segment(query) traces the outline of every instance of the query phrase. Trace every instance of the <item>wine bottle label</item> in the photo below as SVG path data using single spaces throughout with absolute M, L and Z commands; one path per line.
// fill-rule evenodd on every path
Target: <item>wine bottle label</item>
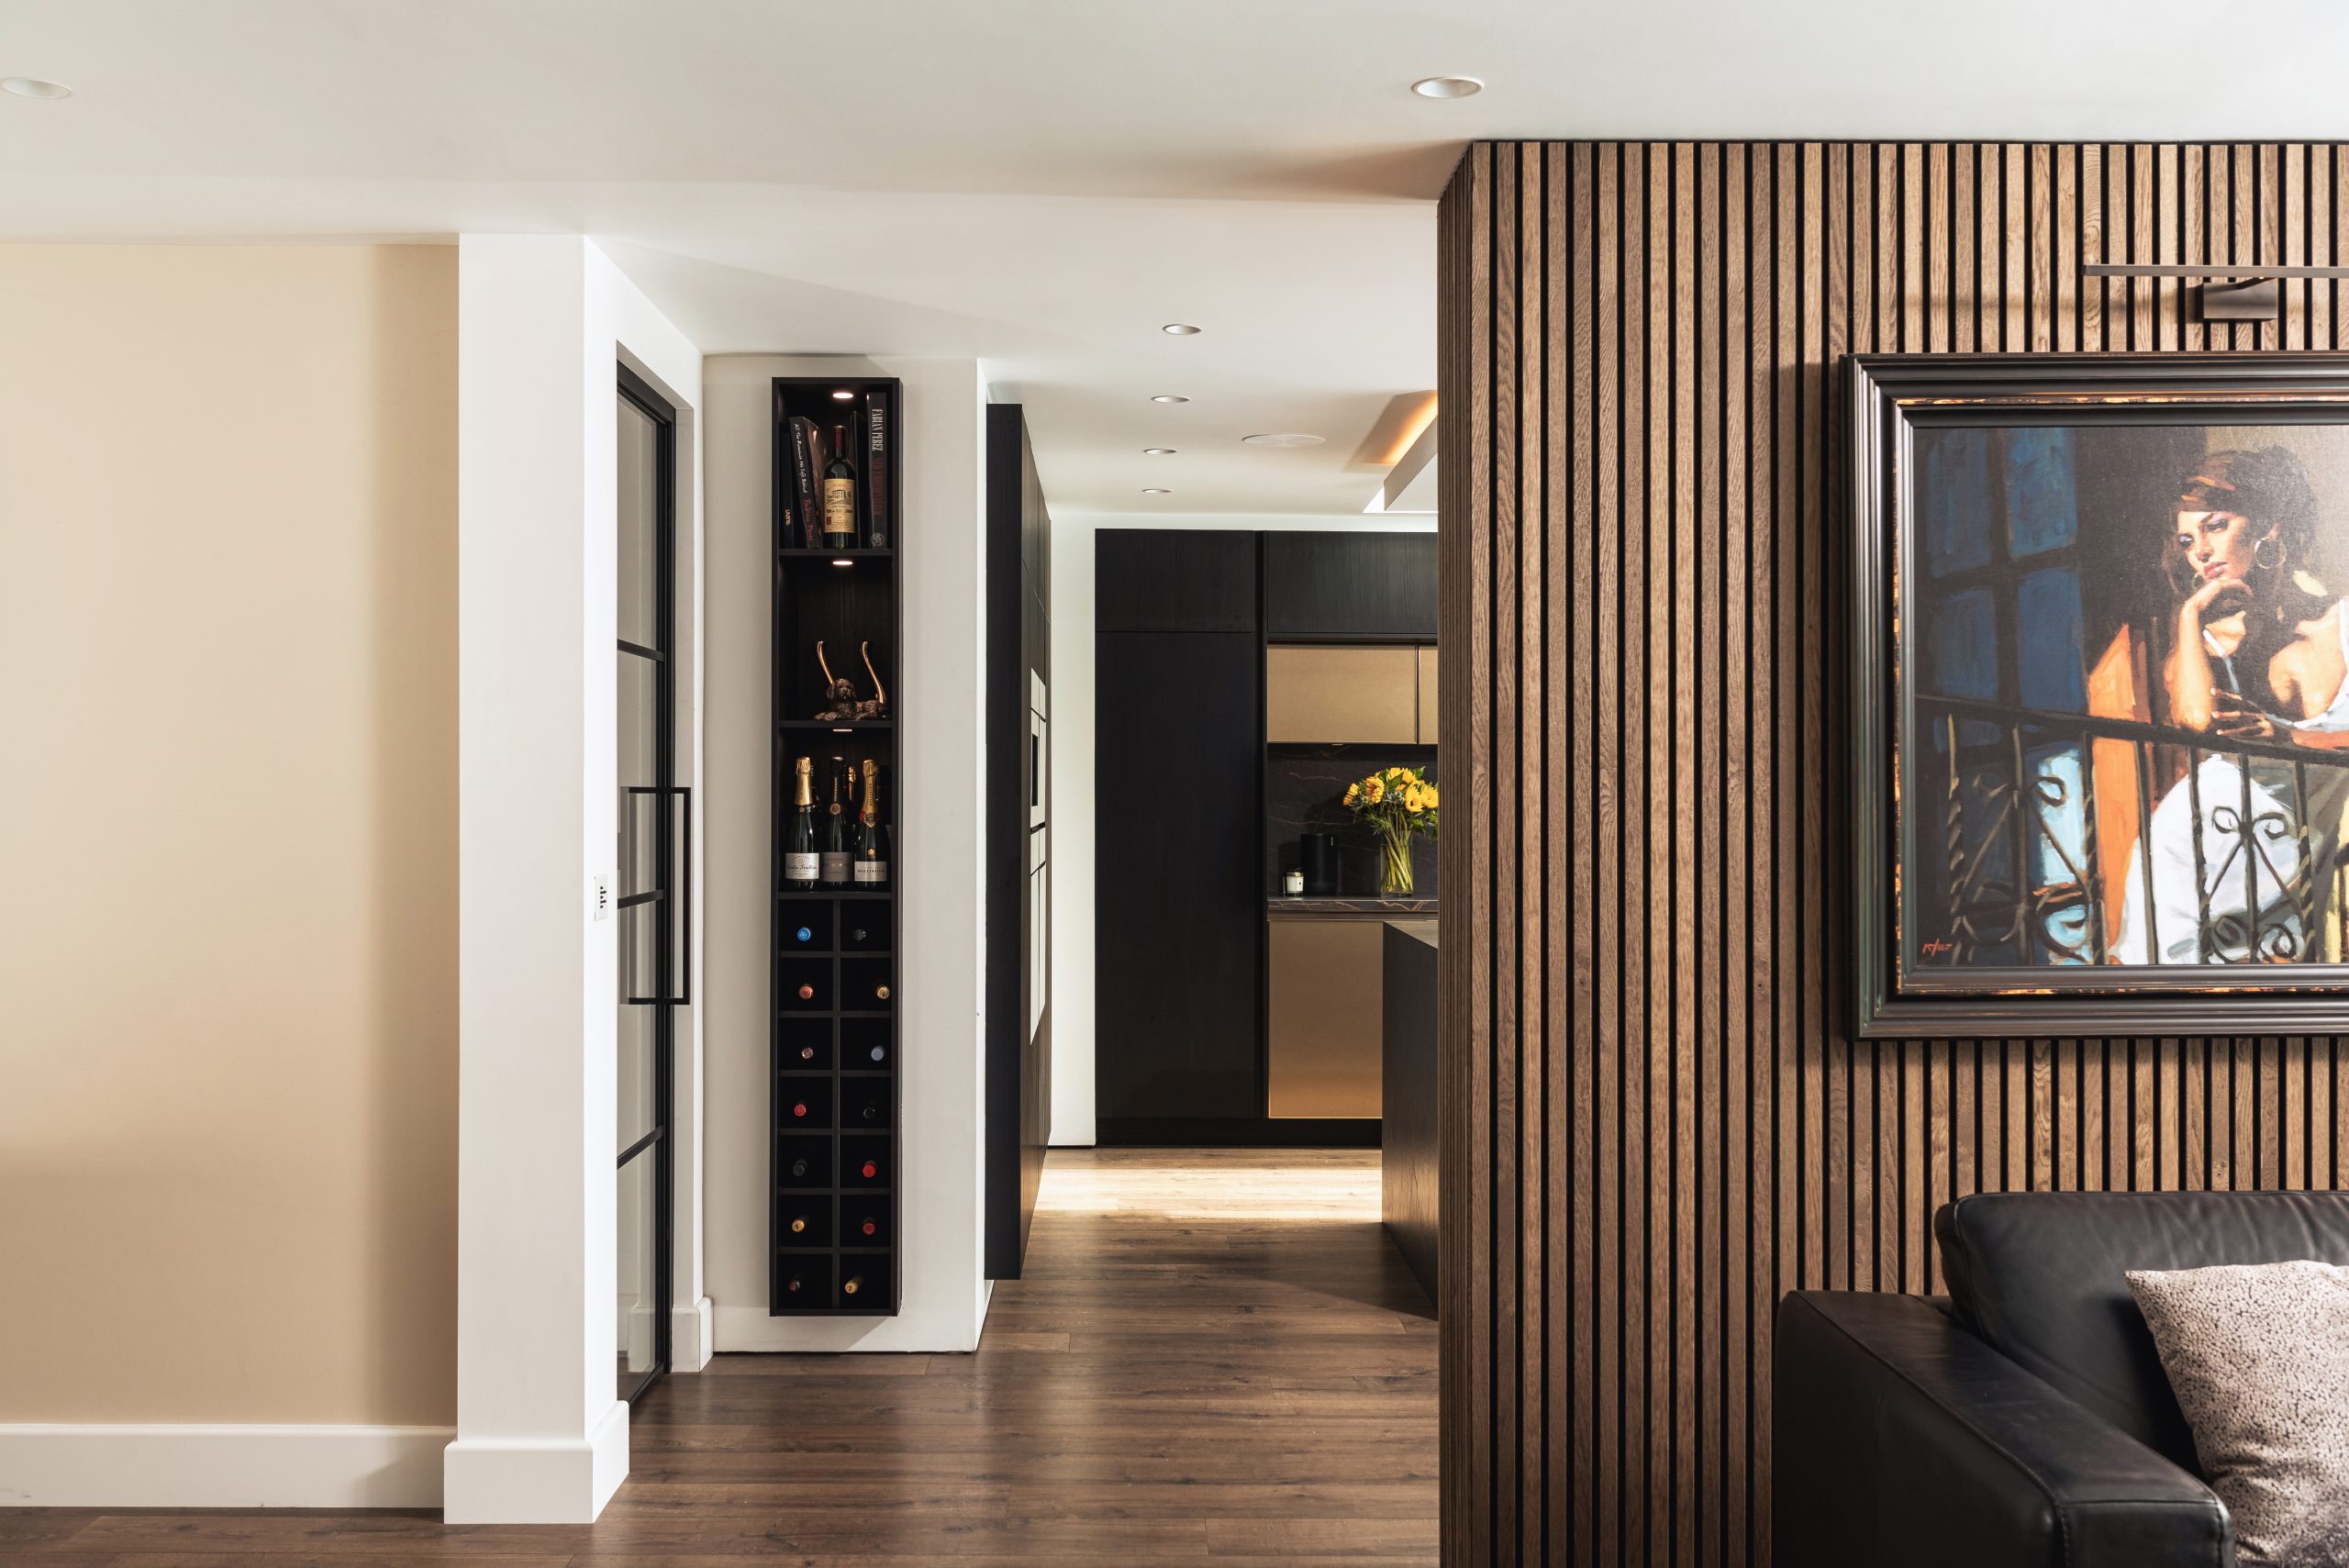
M 888 864 L 886 861 L 859 860 L 855 862 L 854 881 L 861 884 L 878 884 L 886 883 L 888 875 Z
M 824 484 L 824 515 L 823 530 L 828 538 L 843 535 L 854 536 L 856 517 L 852 481 L 842 479 L 827 479 Z
M 847 851 L 828 851 L 820 854 L 820 880 L 826 884 L 840 884 L 852 881 L 852 857 Z
M 791 851 L 785 854 L 785 880 L 795 883 L 812 883 L 818 880 L 819 868 L 819 857 L 817 853 Z

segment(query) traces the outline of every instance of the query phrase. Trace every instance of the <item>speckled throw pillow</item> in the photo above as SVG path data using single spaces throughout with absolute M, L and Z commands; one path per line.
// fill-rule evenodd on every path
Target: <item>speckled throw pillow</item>
M 2304 1260 L 2264 1265 L 2218 1266 L 2171 1272 L 2129 1271 L 2125 1276 L 2150 1329 L 2169 1382 L 2191 1429 L 2204 1476 L 2234 1518 L 2240 1564 L 2298 1568 L 2349 1568 L 2349 1268 Z

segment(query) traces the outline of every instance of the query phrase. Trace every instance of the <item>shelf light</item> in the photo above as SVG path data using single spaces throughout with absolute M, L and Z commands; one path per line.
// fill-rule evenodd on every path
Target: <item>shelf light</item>
M 849 568 L 852 566 L 853 562 L 852 559 L 845 557 L 833 558 L 830 563 L 834 568 Z
M 845 734 L 852 733 L 851 728 L 847 727 L 835 727 L 831 732 L 835 733 Z
M 1161 331 L 1171 336 L 1186 336 L 1198 335 L 1202 329 L 1195 325 L 1176 322 L 1163 325 Z
M 1143 449 L 1143 455 L 1158 456 L 1163 455 L 1176 455 L 1176 449 L 1159 447 Z
M 834 400 L 844 402 L 853 401 L 856 395 L 853 391 L 846 389 L 834 390 L 830 395 Z
M 1152 395 L 1151 401 L 1161 404 L 1183 404 L 1191 400 L 1187 395 L 1163 394 Z

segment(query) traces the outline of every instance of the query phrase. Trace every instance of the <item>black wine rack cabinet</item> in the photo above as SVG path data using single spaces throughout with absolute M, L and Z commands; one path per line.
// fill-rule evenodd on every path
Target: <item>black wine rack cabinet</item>
M 774 378 L 773 833 L 770 962 L 771 1064 L 770 1314 L 776 1316 L 893 1316 L 900 1309 L 901 1131 L 899 1106 L 901 907 L 896 894 L 904 856 L 896 740 L 900 704 L 902 584 L 900 576 L 902 384 L 893 378 Z M 795 759 L 814 757 L 818 790 L 826 789 L 831 759 L 876 762 L 891 878 L 884 886 L 802 889 L 785 884 L 783 860 L 795 803 Z M 796 415 L 825 432 L 844 425 L 858 462 L 858 546 L 837 550 L 807 543 L 792 420 Z M 828 706 L 816 648 L 820 640 L 831 670 L 871 697 L 874 673 L 887 689 L 887 716 L 846 723 L 816 719 Z M 882 485 L 879 513 L 871 505 L 873 484 Z M 859 650 L 869 642 L 873 673 Z

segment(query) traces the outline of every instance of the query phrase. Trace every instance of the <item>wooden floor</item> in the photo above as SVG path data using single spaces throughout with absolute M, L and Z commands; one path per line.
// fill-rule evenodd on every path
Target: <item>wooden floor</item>
M 1255 1568 L 1282 1562 L 1436 1562 L 1436 1339 L 1427 1303 L 1380 1230 L 1375 1151 L 1055 1151 L 1048 1162 L 1026 1279 L 999 1284 L 975 1355 L 720 1356 L 702 1374 L 670 1377 L 634 1414 L 630 1476 L 597 1525 L 578 1527 L 443 1527 L 433 1514 L 0 1511 L 0 1560 L 15 1568 L 377 1568 L 447 1562 L 522 1568 L 631 1564 L 718 1568 L 751 1558 L 818 1568 L 897 1568 L 922 1561 L 983 1568 L 1043 1563 Z

